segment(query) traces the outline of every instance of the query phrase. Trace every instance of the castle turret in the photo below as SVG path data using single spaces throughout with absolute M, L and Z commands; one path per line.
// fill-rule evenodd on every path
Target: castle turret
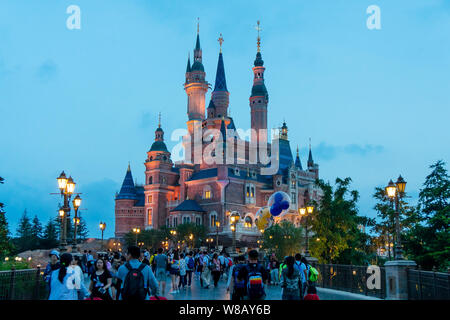
M 249 99 L 251 111 L 251 127 L 259 136 L 259 130 L 263 129 L 267 131 L 267 116 L 268 94 L 264 81 L 264 73 L 265 69 L 260 50 L 260 38 L 259 31 L 261 30 L 259 27 L 259 20 L 257 28 L 258 32 L 257 43 L 257 51 L 256 58 L 254 62 L 254 67 L 252 68 L 254 75 L 253 84 L 250 98 Z M 265 136 L 265 141 L 267 141 L 267 136 Z M 254 139 L 257 137 L 251 137 Z
M 295 168 L 296 166 L 299 170 L 303 170 L 302 167 L 299 155 L 299 149 L 297 145 L 296 157 L 295 164 Z
M 307 164 L 308 170 L 309 171 L 314 173 L 316 178 L 318 178 L 319 165 L 315 163 L 314 163 L 312 155 L 311 146 L 311 142 L 310 140 L 309 149 L 309 153 L 308 160 Z
M 189 122 L 193 120 L 203 120 L 205 117 L 205 96 L 208 89 L 208 84 L 205 78 L 206 74 L 202 62 L 202 50 L 200 45 L 199 30 L 197 26 L 197 37 L 194 52 L 194 61 L 191 67 L 189 58 L 188 61 L 188 66 L 186 72 L 186 81 L 184 85 L 185 90 L 188 96 L 188 103 L 187 112 L 189 121 L 188 122 L 188 127 L 190 127 Z

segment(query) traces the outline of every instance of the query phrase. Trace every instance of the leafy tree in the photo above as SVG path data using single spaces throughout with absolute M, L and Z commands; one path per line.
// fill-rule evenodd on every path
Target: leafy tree
M 263 237 L 263 248 L 267 249 L 275 253 L 279 260 L 283 260 L 285 256 L 291 255 L 295 255 L 301 251 L 302 243 L 304 236 L 304 229 L 300 228 L 296 228 L 293 223 L 289 221 L 284 220 L 276 224 L 265 230 Z
M 334 189 L 329 183 L 326 183 L 322 180 L 317 180 L 316 185 L 323 190 L 323 196 L 319 204 L 316 204 L 316 209 L 313 213 L 311 219 L 312 228 L 318 241 L 311 241 L 310 244 L 312 255 L 318 259 L 320 263 L 357 263 L 368 259 L 364 255 L 368 253 L 360 249 L 367 241 L 361 233 L 361 231 L 358 227 L 362 219 L 358 215 L 357 202 L 359 195 L 357 191 L 348 189 L 352 179 L 348 177 L 344 179 L 337 178 Z M 354 258 L 355 253 L 350 254 L 352 249 L 359 253 L 357 259 Z
M 405 250 L 407 254 L 426 270 L 435 267 L 445 272 L 450 265 L 450 194 L 450 178 L 445 167 L 445 163 L 440 160 L 430 166 L 431 172 L 426 178 L 419 195 L 418 214 L 422 222 L 417 222 L 409 231 L 405 240 Z
M 13 251 L 13 247 L 11 244 L 9 234 L 8 223 L 6 218 L 6 214 L 3 208 L 4 208 L 4 203 L 0 202 L 0 258 L 4 258 L 3 257 L 8 255 Z M 4 184 L 4 179 L 0 176 L 0 184 Z
M 89 234 L 86 222 L 81 216 L 80 218 L 80 222 L 78 226 L 77 227 L 77 240 L 81 240 L 83 241 L 87 239 Z
M 47 224 L 44 229 L 43 235 L 41 243 L 42 243 L 42 248 L 44 249 L 48 249 L 53 248 L 58 246 L 59 240 L 58 231 L 54 221 L 50 218 Z
M 194 247 L 200 246 L 202 242 L 206 237 L 207 231 L 206 232 L 206 227 L 202 225 L 197 225 L 193 223 L 182 223 L 184 224 L 179 224 L 176 229 L 177 232 L 175 240 L 178 241 L 185 241 L 190 247 L 192 244 L 192 240 L 189 238 L 192 233 L 193 236 Z

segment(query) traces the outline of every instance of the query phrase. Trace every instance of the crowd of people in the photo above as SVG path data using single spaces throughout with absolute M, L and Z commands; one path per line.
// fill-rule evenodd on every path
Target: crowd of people
M 170 280 L 169 294 L 175 295 L 189 289 L 196 280 L 203 289 L 217 288 L 221 280 L 226 283 L 225 289 L 231 300 L 265 300 L 267 286 L 281 286 L 281 300 L 318 300 L 315 283 L 318 275 L 317 270 L 299 253 L 294 256 L 288 256 L 280 263 L 274 254 L 261 256 L 257 250 L 250 250 L 246 253 L 232 258 L 225 250 L 218 252 L 211 250 L 183 250 L 159 248 L 153 252 L 131 245 L 125 254 L 118 252 L 98 252 L 95 260 L 92 251 L 86 251 L 82 254 L 59 253 L 56 249 L 50 252 L 50 260 L 44 273 L 49 293 L 49 300 L 145 300 L 166 299 L 166 285 Z

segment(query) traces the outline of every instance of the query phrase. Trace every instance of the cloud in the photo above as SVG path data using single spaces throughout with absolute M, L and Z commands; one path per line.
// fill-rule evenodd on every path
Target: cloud
M 53 78 L 57 75 L 58 71 L 58 67 L 55 62 L 49 59 L 42 63 L 38 68 L 35 75 L 43 81 L 47 81 Z
M 323 160 L 331 160 L 343 154 L 361 156 L 365 156 L 373 154 L 378 154 L 384 151 L 384 147 L 380 145 L 364 144 L 366 145 L 351 144 L 340 146 L 332 145 L 322 142 L 319 145 L 312 148 L 313 154 L 313 158 L 317 158 Z

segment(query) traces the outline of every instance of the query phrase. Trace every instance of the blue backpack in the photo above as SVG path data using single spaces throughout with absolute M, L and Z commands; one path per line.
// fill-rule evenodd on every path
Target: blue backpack
M 194 270 L 195 265 L 194 260 L 191 256 L 188 260 L 188 265 L 187 263 L 188 268 L 192 270 L 193 268 Z

